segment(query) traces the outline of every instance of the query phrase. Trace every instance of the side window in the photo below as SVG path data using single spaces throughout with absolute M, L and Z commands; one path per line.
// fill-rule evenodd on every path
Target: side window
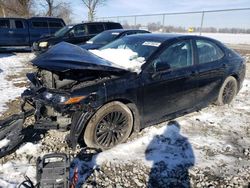
M 45 21 L 33 21 L 32 23 L 32 27 L 35 28 L 48 28 L 48 23 Z
M 10 21 L 8 20 L 0 20 L 0 28 L 2 29 L 6 29 L 10 28 Z
M 197 40 L 196 43 L 198 51 L 199 63 L 202 64 L 215 61 L 220 60 L 224 55 L 223 51 L 215 44 L 212 42 L 204 40 Z
M 22 21 L 20 20 L 15 20 L 15 28 L 19 29 L 23 29 L 24 27 L 24 25 Z
M 102 24 L 92 24 L 94 25 L 90 24 L 92 25 L 88 25 L 88 30 L 89 34 L 97 34 L 102 32 L 103 30 L 104 32 L 104 28 Z
M 83 25 L 78 25 L 74 27 L 70 32 L 74 34 L 73 35 L 77 37 L 84 36 L 85 34 L 85 26 Z
M 120 29 L 123 27 L 118 23 L 107 23 L 106 26 L 107 31 L 108 30 L 115 29 Z
M 157 66 L 157 64 L 168 64 L 171 69 L 175 69 L 187 67 L 192 65 L 193 64 L 192 49 L 191 41 L 187 40 L 188 41 L 184 41 L 176 43 L 170 46 L 161 53 L 154 61 L 154 66 Z
M 49 25 L 49 27 L 52 28 L 59 28 L 63 27 L 63 24 L 60 22 L 54 22 L 56 21 L 52 22 L 50 20 Z

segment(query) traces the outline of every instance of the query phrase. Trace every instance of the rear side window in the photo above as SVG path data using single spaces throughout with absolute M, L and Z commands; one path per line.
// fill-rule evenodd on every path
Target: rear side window
M 22 21 L 20 20 L 15 20 L 15 28 L 19 29 L 23 29 L 24 27 L 24 25 Z
M 88 25 L 88 30 L 89 34 L 97 34 L 105 30 L 104 29 L 104 28 L 102 24 L 94 24 L 92 25 Z
M 198 51 L 199 63 L 202 64 L 216 61 L 222 59 L 224 55 L 223 51 L 214 43 L 209 41 L 203 40 L 197 40 L 196 43 Z
M 10 28 L 10 21 L 8 20 L 0 20 L 0 28 L 2 29 L 6 28 Z
M 122 29 L 122 26 L 118 23 L 107 23 L 106 26 L 107 31 L 108 30 L 115 29 Z
M 45 21 L 33 21 L 32 23 L 32 27 L 35 28 L 48 28 L 48 23 Z
M 63 24 L 61 22 L 57 22 L 53 21 L 55 22 L 49 22 L 49 27 L 52 28 L 59 28 L 63 27 Z

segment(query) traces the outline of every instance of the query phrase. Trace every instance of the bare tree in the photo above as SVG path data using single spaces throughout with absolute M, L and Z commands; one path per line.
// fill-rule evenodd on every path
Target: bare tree
M 0 16 L 6 17 L 4 4 L 4 0 L 0 0 L 0 9 L 1 13 L 0 11 Z
M 32 7 L 34 3 L 34 1 L 32 0 L 1 0 L 0 3 L 1 12 L 3 16 L 15 16 L 28 17 L 32 16 L 33 12 L 32 11 Z
M 71 20 L 71 17 L 72 11 L 70 3 L 67 3 L 63 1 L 57 0 L 41 0 L 40 2 L 40 6 L 45 10 L 44 12 L 39 14 L 39 15 L 48 16 L 58 17 L 63 18 L 68 24 Z
M 96 12 L 97 7 L 101 5 L 105 5 L 103 4 L 107 1 L 105 0 L 82 0 L 83 4 L 87 7 L 88 11 L 88 21 L 94 21 L 94 17 Z

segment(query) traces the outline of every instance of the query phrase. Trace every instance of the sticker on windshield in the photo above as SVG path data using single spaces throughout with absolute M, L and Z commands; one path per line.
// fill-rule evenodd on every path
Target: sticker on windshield
M 150 46 L 159 47 L 161 43 L 159 42 L 147 41 L 145 42 L 141 45 Z
M 93 41 L 88 41 L 85 43 L 89 44 L 93 44 Z
M 119 33 L 117 32 L 112 32 L 112 35 L 119 35 Z

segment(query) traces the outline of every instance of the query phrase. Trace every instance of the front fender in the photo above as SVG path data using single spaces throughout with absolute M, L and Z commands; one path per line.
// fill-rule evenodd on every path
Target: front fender
M 71 148 L 75 149 L 78 142 L 78 140 L 80 136 L 85 128 L 87 124 L 87 123 L 94 113 L 94 111 L 90 111 L 92 112 L 77 112 L 73 115 L 72 120 L 72 122 L 70 132 L 66 139 L 66 140 L 68 144 Z

